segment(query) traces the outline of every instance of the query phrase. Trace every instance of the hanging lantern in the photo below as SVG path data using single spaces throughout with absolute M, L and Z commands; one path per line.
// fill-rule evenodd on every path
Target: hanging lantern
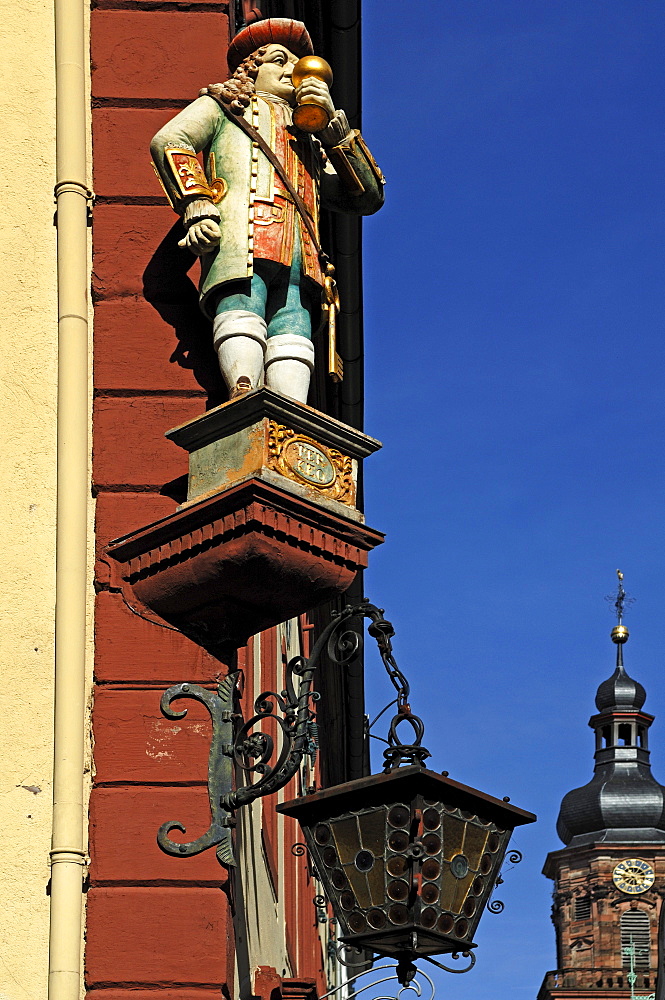
M 512 831 L 517 826 L 535 821 L 534 815 L 415 764 L 334 787 L 277 806 L 277 810 L 299 820 L 314 865 L 339 922 L 342 942 L 399 959 L 466 951 L 473 947 L 474 933 L 498 877 Z
M 341 944 L 398 959 L 397 978 L 406 986 L 417 972 L 413 960 L 421 957 L 441 966 L 431 955 L 469 956 L 469 967 L 444 970 L 464 973 L 473 966 L 474 933 L 497 881 L 513 828 L 536 821 L 534 815 L 424 767 L 430 753 L 422 744 L 424 724 L 410 709 L 408 682 L 394 660 L 391 641 L 394 629 L 376 606 L 364 601 L 333 616 L 320 635 L 308 659 L 298 655 L 289 660 L 283 692 L 260 692 L 254 703 L 255 714 L 233 731 L 235 687 L 239 674 L 231 673 L 219 685 L 217 694 L 188 682 L 171 686 L 162 697 L 163 712 L 175 719 L 185 714 L 171 710 L 172 700 L 191 697 L 204 703 L 212 716 L 214 733 L 209 768 L 209 792 L 213 810 L 211 828 L 195 841 L 184 843 L 170 839 L 172 829 L 186 830 L 177 820 L 162 823 L 157 840 L 164 851 L 177 856 L 194 855 L 215 845 L 222 865 L 235 865 L 231 833 L 235 809 L 286 786 L 296 773 L 304 757 L 316 755 L 312 680 L 324 651 L 331 666 L 347 664 L 360 648 L 362 629 L 353 623 L 369 617 L 368 633 L 376 640 L 387 674 L 396 691 L 396 713 L 390 722 L 384 757 L 384 773 L 328 788 L 276 806 L 277 811 L 299 820 L 313 864 L 338 920 Z M 270 732 L 259 729 L 269 719 L 281 730 L 281 746 L 273 761 L 276 742 Z M 232 787 L 232 762 L 250 778 L 246 784 Z M 406 725 L 411 742 L 402 742 L 398 731 Z M 503 905 L 494 900 L 488 908 L 499 913 Z M 511 851 L 511 862 L 521 859 L 518 851 Z

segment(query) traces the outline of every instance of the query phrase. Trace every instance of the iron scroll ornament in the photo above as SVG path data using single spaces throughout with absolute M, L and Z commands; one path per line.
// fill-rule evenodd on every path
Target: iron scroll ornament
M 403 763 L 423 765 L 431 753 L 421 745 L 425 727 L 421 720 L 410 712 L 408 682 L 394 660 L 391 641 L 395 633 L 392 625 L 384 617 L 383 609 L 366 602 L 335 613 L 317 640 L 309 657 L 295 656 L 286 665 L 285 689 L 280 692 L 264 691 L 255 699 L 253 716 L 238 726 L 237 685 L 239 672 L 229 673 L 214 692 L 193 683 L 180 683 L 169 688 L 161 697 L 161 709 L 169 719 L 185 718 L 188 709 L 174 710 L 171 703 L 182 698 L 194 699 L 205 705 L 211 717 L 213 730 L 208 767 L 208 787 L 211 815 L 211 826 L 201 837 L 189 842 L 176 842 L 168 835 L 176 829 L 186 834 L 186 827 L 178 821 L 167 821 L 158 829 L 157 842 L 166 853 L 180 857 L 193 856 L 215 846 L 219 862 L 226 867 L 235 866 L 232 837 L 236 810 L 262 796 L 273 793 L 286 786 L 299 769 L 306 755 L 314 761 L 318 747 L 318 736 L 312 704 L 320 698 L 312 688 L 313 677 L 324 651 L 335 666 L 345 666 L 360 650 L 363 636 L 362 625 L 353 626 L 353 620 L 369 618 L 368 633 L 376 640 L 384 666 L 397 693 L 395 701 L 397 711 L 390 724 L 386 749 L 384 753 L 385 771 L 392 771 Z M 274 763 L 275 743 L 272 735 L 258 728 L 269 718 L 281 729 L 281 747 Z M 409 744 L 400 743 L 398 726 L 406 722 L 412 727 L 413 736 Z M 246 777 L 247 783 L 233 791 L 234 770 Z
M 499 914 L 503 912 L 505 908 L 505 904 L 501 900 L 492 898 L 494 892 L 492 892 L 486 905 L 487 910 L 494 914 Z M 513 867 L 521 862 L 523 859 L 522 853 L 518 850 L 511 848 L 505 860 Z M 504 880 L 501 873 L 495 883 L 495 888 L 502 884 Z

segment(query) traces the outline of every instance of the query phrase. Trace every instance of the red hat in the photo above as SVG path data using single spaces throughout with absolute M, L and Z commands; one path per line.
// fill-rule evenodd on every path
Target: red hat
M 310 36 L 304 23 L 288 18 L 274 17 L 253 22 L 241 30 L 233 39 L 228 48 L 227 59 L 229 69 L 232 75 L 243 60 L 260 47 L 273 43 L 282 44 L 298 57 L 313 54 L 314 50 Z

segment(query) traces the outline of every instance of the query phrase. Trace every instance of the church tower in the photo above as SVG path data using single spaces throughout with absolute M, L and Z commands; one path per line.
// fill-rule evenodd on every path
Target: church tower
M 542 873 L 554 881 L 552 920 L 557 934 L 557 969 L 546 974 L 537 1000 L 597 1000 L 601 997 L 650 999 L 654 993 L 658 960 L 657 935 L 660 911 L 665 893 L 665 789 L 652 777 L 647 735 L 654 717 L 642 710 L 647 695 L 643 686 L 628 675 L 623 664 L 623 647 L 630 635 L 622 620 L 626 597 L 620 573 L 616 606 L 619 623 L 610 634 L 617 647 L 616 668 L 611 677 L 600 684 L 596 697 L 597 713 L 588 721 L 595 734 L 595 770 L 591 782 L 569 792 L 563 799 L 556 828 L 565 848 L 549 853 Z

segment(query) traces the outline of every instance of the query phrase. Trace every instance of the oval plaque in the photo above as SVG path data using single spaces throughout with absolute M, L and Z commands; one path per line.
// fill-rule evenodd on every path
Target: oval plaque
M 294 439 L 288 443 L 283 452 L 283 461 L 297 476 L 316 487 L 322 488 L 330 486 L 336 479 L 336 470 L 327 455 L 313 443 L 302 440 Z

